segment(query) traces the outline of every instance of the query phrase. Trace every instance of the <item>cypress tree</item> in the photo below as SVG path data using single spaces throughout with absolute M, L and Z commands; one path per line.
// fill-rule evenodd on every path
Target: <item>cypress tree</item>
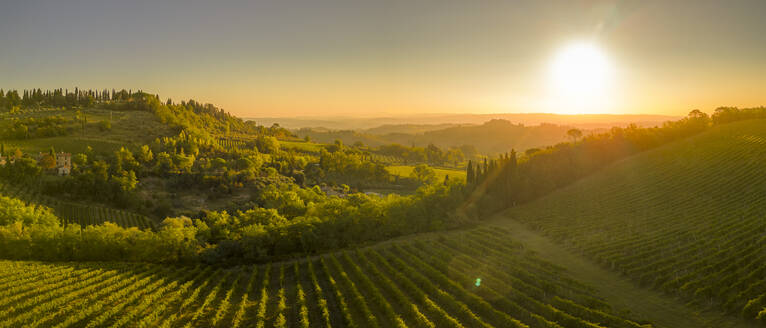
M 473 184 L 475 181 L 474 176 L 474 172 L 473 165 L 471 160 L 469 160 L 467 165 L 466 174 L 467 174 L 466 179 L 467 184 Z
M 514 202 L 515 198 L 514 191 L 514 183 L 516 180 L 517 161 L 516 156 L 516 152 L 512 149 L 507 163 L 505 167 L 504 182 L 504 197 L 503 197 L 506 201 L 506 206 L 510 206 Z

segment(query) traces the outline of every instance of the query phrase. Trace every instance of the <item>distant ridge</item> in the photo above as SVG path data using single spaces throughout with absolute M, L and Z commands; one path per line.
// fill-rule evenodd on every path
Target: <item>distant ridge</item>
M 268 126 L 277 123 L 281 126 L 289 129 L 312 128 L 324 128 L 332 130 L 361 130 L 374 128 L 386 125 L 433 125 L 456 124 L 482 124 L 493 119 L 502 119 L 526 125 L 537 125 L 544 123 L 572 126 L 584 129 L 592 129 L 609 128 L 613 126 L 623 126 L 634 123 L 640 126 L 647 126 L 660 125 L 665 121 L 681 119 L 680 116 L 655 115 L 643 114 L 583 114 L 571 115 L 544 113 L 498 113 L 496 114 L 429 114 L 365 118 L 342 116 L 323 117 L 313 116 L 278 118 L 272 117 L 250 118 L 242 118 L 246 120 L 252 120 L 260 124 Z M 441 126 L 434 129 L 445 128 Z

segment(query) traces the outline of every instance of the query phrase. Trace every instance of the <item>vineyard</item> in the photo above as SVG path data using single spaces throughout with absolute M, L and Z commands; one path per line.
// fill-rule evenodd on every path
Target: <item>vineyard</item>
M 156 229 L 153 219 L 138 214 L 106 207 L 83 204 L 61 200 L 38 193 L 25 186 L 13 185 L 0 181 L 0 194 L 10 197 L 17 198 L 29 203 L 43 205 L 51 208 L 58 217 L 62 220 L 62 224 L 78 224 L 82 226 L 91 225 L 97 225 L 106 222 L 112 222 L 123 227 L 137 227 L 141 229 Z
M 246 141 L 238 139 L 224 138 L 217 138 L 219 139 L 215 139 L 216 143 L 221 147 L 225 149 L 239 149 L 248 148 L 248 145 Z
M 612 310 L 587 287 L 569 278 L 564 269 L 543 261 L 524 249 L 522 245 L 508 240 L 503 231 L 495 228 L 481 228 L 462 232 L 455 232 L 293 261 L 225 269 L 207 266 L 187 267 L 149 264 L 0 262 L 0 327 L 341 327 L 642 327 Z
M 685 299 L 703 307 L 721 309 L 727 312 L 766 323 L 766 195 L 766 175 L 763 169 L 766 158 L 766 122 L 758 120 L 719 126 L 704 134 L 642 154 L 618 163 L 597 174 L 531 204 L 510 211 L 509 216 L 527 223 L 558 241 L 641 284 Z

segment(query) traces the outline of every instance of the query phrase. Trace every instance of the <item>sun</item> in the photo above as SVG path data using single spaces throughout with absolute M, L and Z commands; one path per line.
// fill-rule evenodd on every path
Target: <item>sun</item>
M 613 82 L 613 66 L 603 51 L 593 43 L 580 42 L 570 44 L 560 50 L 552 59 L 549 70 L 549 82 L 550 92 L 549 101 L 554 112 L 561 113 L 594 113 L 607 111 L 611 97 L 611 90 Z

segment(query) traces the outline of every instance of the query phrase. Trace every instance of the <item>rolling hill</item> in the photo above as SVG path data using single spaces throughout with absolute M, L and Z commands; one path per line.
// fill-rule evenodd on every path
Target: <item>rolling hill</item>
M 600 172 L 531 203 L 509 210 L 507 216 L 527 224 L 563 245 L 596 261 L 606 268 L 625 275 L 637 283 L 684 299 L 704 308 L 720 310 L 747 318 L 766 322 L 766 207 L 766 173 L 762 170 L 766 158 L 766 120 L 751 120 L 717 126 L 702 134 L 633 156 L 612 165 Z

